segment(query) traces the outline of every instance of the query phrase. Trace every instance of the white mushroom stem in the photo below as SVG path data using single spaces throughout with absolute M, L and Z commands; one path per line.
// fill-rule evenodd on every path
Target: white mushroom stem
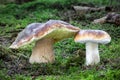
M 99 63 L 100 61 L 99 53 L 98 48 L 98 43 L 87 42 L 86 45 L 86 65 L 93 65 Z
M 34 48 L 33 49 L 32 54 L 29 60 L 30 63 L 46 63 L 50 62 L 51 63 L 55 60 L 53 48 L 54 40 L 52 39 L 42 39 L 38 41 L 37 41 Z

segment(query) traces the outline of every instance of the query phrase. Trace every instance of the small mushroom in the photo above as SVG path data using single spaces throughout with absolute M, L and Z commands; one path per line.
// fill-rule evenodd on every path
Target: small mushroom
M 86 65 L 92 65 L 96 64 L 100 62 L 99 52 L 98 47 L 98 43 L 105 44 L 109 43 L 111 41 L 111 37 L 110 36 L 107 32 L 100 30 L 80 30 L 79 32 L 75 37 L 74 41 L 77 42 L 82 43 L 86 43 Z
M 35 41 L 36 41 L 35 45 L 32 51 L 32 54 L 29 60 L 30 63 L 48 63 L 48 62 L 52 63 L 55 59 L 54 55 L 53 46 L 54 43 L 63 39 L 72 37 L 76 35 L 76 34 L 80 29 L 77 27 L 70 25 L 70 24 L 60 20 L 49 20 L 48 22 L 44 23 L 33 23 L 28 25 L 23 31 L 19 33 L 16 39 L 10 47 L 10 48 L 14 48 L 15 49 L 32 42 Z

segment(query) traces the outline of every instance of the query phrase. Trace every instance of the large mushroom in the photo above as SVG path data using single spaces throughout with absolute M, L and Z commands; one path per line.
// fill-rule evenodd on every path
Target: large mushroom
M 56 42 L 66 38 L 74 37 L 79 30 L 80 30 L 79 28 L 72 25 L 70 25 L 70 24 L 60 20 L 49 20 L 48 22 L 44 23 L 33 23 L 28 25 L 23 31 L 19 33 L 15 41 L 14 41 L 10 47 L 10 48 L 14 48 L 15 49 L 32 42 L 35 41 L 36 41 L 35 45 L 32 51 L 32 54 L 29 60 L 30 63 L 46 63 L 50 62 L 51 63 L 55 60 L 53 48 L 53 44 Z
M 109 43 L 111 40 L 111 39 L 110 35 L 106 32 L 102 30 L 80 30 L 78 34 L 76 36 L 74 40 L 76 41 L 74 42 L 85 43 L 86 43 L 86 65 L 92 65 L 96 64 L 100 62 L 99 52 L 98 47 L 98 43 L 105 44 Z

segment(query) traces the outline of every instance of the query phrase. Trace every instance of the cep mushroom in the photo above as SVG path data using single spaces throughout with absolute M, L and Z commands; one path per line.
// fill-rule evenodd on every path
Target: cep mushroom
M 77 42 L 82 43 L 86 43 L 86 65 L 92 65 L 96 64 L 100 62 L 99 52 L 98 47 L 98 43 L 105 44 L 109 43 L 111 40 L 111 39 L 110 35 L 106 32 L 102 30 L 80 30 L 79 32 L 75 37 L 74 41 Z
M 80 30 L 79 28 L 72 25 L 63 21 L 59 20 L 49 20 L 48 22 L 44 23 L 33 23 L 28 25 L 23 31 L 19 33 L 16 39 L 10 47 L 10 48 L 14 48 L 15 49 L 32 42 L 35 41 L 36 41 L 35 45 L 32 51 L 32 54 L 29 60 L 30 63 L 48 63 L 48 62 L 52 63 L 55 59 L 54 55 L 53 46 L 54 43 L 63 39 L 68 38 L 75 36 L 78 31 Z

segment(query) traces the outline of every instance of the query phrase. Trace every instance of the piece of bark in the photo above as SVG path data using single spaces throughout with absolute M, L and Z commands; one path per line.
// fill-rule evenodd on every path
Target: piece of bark
M 118 25 L 120 25 L 120 14 L 114 13 L 108 13 L 107 15 L 99 19 L 95 19 L 92 23 L 96 24 L 99 23 L 112 23 Z
M 106 22 L 111 23 L 113 23 L 117 25 L 120 25 L 120 14 L 114 13 L 110 13 L 107 15 Z
M 92 23 L 94 24 L 98 24 L 96 23 L 102 24 L 106 22 L 107 16 L 105 16 L 99 19 L 95 19 Z
M 105 11 L 106 7 L 102 7 L 96 8 L 92 7 L 80 6 L 73 6 L 73 8 L 77 13 L 82 15 L 83 14 L 84 14 L 92 12 L 101 11 Z

